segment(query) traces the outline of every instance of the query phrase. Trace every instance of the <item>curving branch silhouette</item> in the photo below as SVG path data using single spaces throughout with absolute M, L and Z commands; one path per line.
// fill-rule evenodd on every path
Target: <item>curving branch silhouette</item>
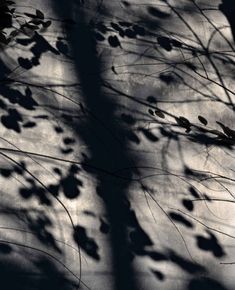
M 3 0 L 0 3 L 0 93 L 1 127 L 0 143 L 1 220 L 0 229 L 1 281 L 3 289 L 108 289 L 127 290 L 154 289 L 209 289 L 228 290 L 233 288 L 234 241 L 233 224 L 234 196 L 234 144 L 235 140 L 234 117 L 234 26 L 232 1 L 160 0 L 148 3 L 137 1 L 53 1 L 38 3 L 32 0 L 19 3 Z

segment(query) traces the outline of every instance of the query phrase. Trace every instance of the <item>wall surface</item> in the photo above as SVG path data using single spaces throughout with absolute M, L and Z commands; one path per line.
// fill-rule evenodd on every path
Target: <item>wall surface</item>
M 235 284 L 234 171 L 234 144 L 235 140 L 234 117 L 234 104 L 235 24 L 233 18 L 234 6 L 231 1 L 188 0 L 122 1 L 23 0 L 18 3 L 7 3 L 15 9 L 12 27 L 3 28 L 11 42 L 1 44 L 0 59 L 1 74 L 0 95 L 1 122 L 0 127 L 0 196 L 0 288 L 5 290 L 80 289 L 105 290 L 205 290 L 234 290 Z

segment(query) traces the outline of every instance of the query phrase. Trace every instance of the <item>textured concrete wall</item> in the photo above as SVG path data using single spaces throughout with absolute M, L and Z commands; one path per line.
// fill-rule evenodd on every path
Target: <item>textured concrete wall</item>
M 74 289 L 78 287 L 99 290 L 125 289 L 142 290 L 162 289 L 177 290 L 213 289 L 224 290 L 234 289 L 234 183 L 234 53 L 233 24 L 229 13 L 234 7 L 225 1 L 220 7 L 221 1 L 150 1 L 146 2 L 124 1 L 50 1 L 24 1 L 16 6 L 19 17 L 38 9 L 45 14 L 45 21 L 52 21 L 51 25 L 30 36 L 21 33 L 1 50 L 2 79 L 0 92 L 1 122 L 0 148 L 1 158 L 1 203 L 0 244 L 2 289 Z

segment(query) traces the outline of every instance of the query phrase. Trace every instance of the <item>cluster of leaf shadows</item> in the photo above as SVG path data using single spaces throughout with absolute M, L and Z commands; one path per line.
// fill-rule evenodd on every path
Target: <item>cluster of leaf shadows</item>
M 142 138 L 155 144 L 160 138 L 144 127 L 138 127 L 139 136 L 131 129 L 137 120 L 129 114 L 121 113 L 121 122 L 116 122 L 116 112 L 118 104 L 109 96 L 109 92 L 120 93 L 102 80 L 102 65 L 98 58 L 96 48 L 97 42 L 106 41 L 106 33 L 108 44 L 114 49 L 123 47 L 119 38 L 126 38 L 130 40 L 155 34 L 156 25 L 151 17 L 166 19 L 168 14 L 153 7 L 147 7 L 150 17 L 139 23 L 133 23 L 126 21 L 111 22 L 109 27 L 100 22 L 86 23 L 86 13 L 81 6 L 78 15 L 79 25 L 65 26 L 69 48 L 72 52 L 74 64 L 84 98 L 82 110 L 90 116 L 81 121 L 66 114 L 59 115 L 61 121 L 73 128 L 74 138 L 68 137 L 61 126 L 54 127 L 58 135 L 64 134 L 63 143 L 60 152 L 66 156 L 73 152 L 77 137 L 83 140 L 89 149 L 89 153 L 83 155 L 81 166 L 70 164 L 64 173 L 57 166 L 53 169 L 58 178 L 58 182 L 44 185 L 29 170 L 26 162 L 15 162 L 9 159 L 13 165 L 1 168 L 0 174 L 3 179 L 19 175 L 24 178 L 27 185 L 19 188 L 19 194 L 25 202 L 35 199 L 42 205 L 51 208 L 61 195 L 74 201 L 82 194 L 83 182 L 79 175 L 81 171 L 95 176 L 97 182 L 96 193 L 105 206 L 107 216 L 100 218 L 100 232 L 109 236 L 112 255 L 115 289 L 120 290 L 139 290 L 133 261 L 136 256 L 141 257 L 147 256 L 156 262 L 156 266 L 149 271 L 160 281 L 167 279 L 167 274 L 157 269 L 159 263 L 165 261 L 173 264 L 192 276 L 186 290 L 205 289 L 227 290 L 219 282 L 209 277 L 207 268 L 179 254 L 173 249 L 166 249 L 161 252 L 153 249 L 154 243 L 140 223 L 128 195 L 132 177 L 139 172 L 134 161 L 138 157 L 128 151 L 128 142 L 140 143 Z M 49 52 L 55 55 L 67 55 L 69 50 L 62 37 L 57 39 L 56 47 L 52 46 L 42 34 L 51 24 L 40 10 L 36 10 L 35 14 L 25 13 L 26 20 L 17 31 L 12 28 L 13 16 L 22 17 L 11 7 L 14 3 L 6 0 L 3 5 L 0 40 L 3 47 L 13 41 L 24 47 L 30 47 L 31 57 L 18 57 L 18 66 L 26 71 L 40 65 L 42 54 Z M 57 268 L 57 262 L 41 253 L 32 258 L 36 274 L 27 274 L 30 270 L 22 266 L 13 253 L 23 245 L 3 242 L 0 245 L 0 252 L 2 256 L 1 271 L 1 283 L 7 286 L 3 289 L 73 289 L 74 285 Z M 19 134 L 23 131 L 37 126 L 37 119 L 48 120 L 48 115 L 37 115 L 38 104 L 29 85 L 25 84 L 24 90 L 18 89 L 7 65 L 1 60 L 1 68 L 0 107 L 3 112 L 1 119 L 2 125 L 7 129 Z M 231 147 L 234 141 L 234 131 L 220 122 L 217 123 L 223 131 L 207 129 L 207 119 L 202 116 L 197 117 L 203 126 L 195 125 L 183 116 L 172 116 L 175 121 L 175 125 L 184 128 L 191 140 L 205 144 L 213 144 Z M 14 213 L 12 218 L 22 218 L 39 243 L 61 255 L 64 253 L 53 235 L 53 223 L 45 213 L 33 215 L 26 211 Z M 85 227 L 76 223 L 72 228 L 72 238 L 83 251 L 97 262 L 101 259 L 98 242 L 90 235 Z M 204 235 L 195 235 L 195 243 L 200 250 L 208 252 L 216 258 L 221 258 L 226 254 L 218 239 L 211 230 L 206 230 Z M 171 221 L 189 229 L 194 229 L 194 222 L 181 212 L 171 211 L 167 214 Z M 68 18 L 72 16 L 73 5 L 64 1 L 53 1 L 53 7 L 59 18 L 64 19 L 64 11 L 68 12 Z M 151 108 L 149 112 L 152 117 L 163 119 L 168 113 L 157 108 L 154 97 L 149 97 L 141 104 Z M 178 41 L 158 34 L 157 43 L 167 51 L 184 46 Z M 189 198 L 181 201 L 188 214 L 194 210 L 194 203 Z M 168 132 L 163 126 L 159 131 L 163 136 L 177 139 L 180 133 Z M 159 74 L 160 80 L 168 84 L 175 80 L 171 74 Z M 188 194 L 195 198 L 201 197 L 191 186 Z M 192 170 L 185 168 L 185 176 L 197 175 Z M 128 167 L 135 168 L 120 174 L 114 174 Z M 227 4 L 225 0 L 221 10 L 226 14 Z M 26 117 L 21 112 L 25 110 L 31 112 L 30 117 Z M 138 104 L 139 100 L 122 93 L 125 97 L 130 98 Z M 194 70 L 193 64 L 185 63 L 188 68 Z M 112 73 L 117 74 L 116 68 L 112 66 Z M 124 6 L 129 7 L 126 1 Z M 85 214 L 97 215 L 86 212 Z
M 37 126 L 37 120 L 47 120 L 49 116 L 37 114 L 38 103 L 34 97 L 30 86 L 24 85 L 23 90 L 17 88 L 14 73 L 21 72 L 40 65 L 41 56 L 49 51 L 59 56 L 62 42 L 58 40 L 56 44 L 57 48 L 52 47 L 44 37 L 43 34 L 51 24 L 51 20 L 45 20 L 43 11 L 34 9 L 34 13 L 18 13 L 16 2 L 12 1 L 0 1 L 0 46 L 1 51 L 0 72 L 1 83 L 0 88 L 1 97 L 0 102 L 2 126 L 7 130 L 19 134 L 23 131 Z M 16 289 L 63 289 L 67 290 L 78 288 L 78 281 L 74 282 L 69 275 L 71 271 L 54 255 L 48 252 L 53 251 L 58 255 L 62 255 L 63 251 L 53 235 L 53 223 L 45 211 L 36 212 L 26 208 L 22 209 L 12 206 L 5 205 L 2 199 L 1 206 L 1 216 L 8 216 L 16 224 L 21 220 L 25 226 L 23 230 L 7 227 L 5 231 L 21 232 L 25 234 L 29 234 L 36 239 L 37 246 L 31 244 L 27 245 L 18 241 L 4 240 L 1 235 L 0 250 L 1 260 L 0 267 L 1 289 Z M 52 197 L 58 196 L 58 190 L 62 190 L 65 196 L 71 199 L 77 197 L 80 193 L 79 187 L 83 186 L 82 182 L 76 175 L 79 169 L 75 165 L 71 165 L 67 172 L 63 175 L 59 169 L 55 167 L 54 170 L 60 180 L 58 184 L 50 184 L 47 189 L 43 184 L 39 184 L 35 176 L 31 174 L 27 167 L 27 162 L 22 161 L 18 162 L 9 157 L 8 165 L 1 167 L 0 173 L 2 180 L 14 178 L 18 176 L 23 177 L 26 183 L 18 189 L 18 194 L 26 201 L 34 198 L 42 205 L 46 207 L 53 207 Z M 19 57 L 14 69 L 7 64 L 7 58 L 4 52 L 6 48 L 17 44 L 23 47 L 30 46 L 30 50 L 33 56 L 28 58 Z M 61 151 L 70 149 L 68 145 L 72 143 L 74 139 L 64 136 L 64 146 Z M 55 127 L 56 132 L 60 130 Z
M 135 269 L 131 262 L 134 256 L 148 256 L 157 261 L 168 261 L 172 262 L 182 269 L 191 274 L 207 273 L 205 268 L 180 256 L 171 249 L 161 253 L 147 249 L 153 247 L 153 242 L 141 226 L 128 199 L 128 189 L 131 177 L 136 173 L 135 169 L 119 176 L 119 181 L 116 176 L 107 176 L 107 171 L 112 172 L 129 166 L 135 168 L 134 160 L 135 156 L 130 153 L 127 145 L 129 141 L 139 144 L 140 140 L 130 127 L 136 122 L 131 115 L 123 113 L 121 117 L 123 122 L 119 124 L 115 120 L 115 113 L 118 104 L 110 98 L 106 88 L 116 93 L 120 93 L 109 85 L 104 84 L 101 73 L 102 66 L 97 56 L 96 43 L 106 41 L 106 34 L 108 43 L 113 49 L 122 48 L 120 38 L 134 39 L 140 36 L 143 37 L 150 32 L 141 24 L 124 21 L 110 22 L 110 27 L 101 22 L 92 21 L 86 25 L 86 14 L 82 10 L 78 18 L 79 24 L 72 32 L 68 31 L 68 40 L 75 55 L 74 60 L 84 97 L 85 109 L 90 113 L 91 117 L 83 123 L 74 124 L 75 130 L 85 141 L 89 148 L 89 157 L 85 156 L 85 163 L 100 168 L 104 168 L 105 173 L 100 173 L 85 166 L 86 169 L 95 175 L 98 181 L 97 193 L 102 199 L 106 207 L 110 229 L 111 243 L 115 273 L 115 281 L 116 289 L 139 289 L 135 280 Z M 217 238 L 212 232 L 208 231 L 205 236 L 196 235 L 195 239 L 199 249 L 210 252 L 214 257 L 219 258 L 223 257 L 225 253 Z M 190 282 L 188 289 L 194 289 L 195 285 L 201 285 L 201 287 L 224 289 L 222 285 L 212 279 L 195 279 Z M 194 224 L 181 214 L 174 212 L 169 212 L 169 216 L 173 222 L 179 223 L 189 228 L 193 228 Z M 170 40 L 166 37 L 159 36 L 157 40 L 160 46 L 170 51 L 173 47 L 181 47 L 181 43 L 175 40 Z M 224 133 L 212 131 L 217 137 L 223 134 L 223 138 L 233 142 L 232 130 L 223 124 L 219 123 Z M 138 128 L 139 132 L 151 142 L 157 142 L 159 138 L 144 128 Z M 184 117 L 175 117 L 177 124 L 187 130 L 193 125 Z M 161 18 L 167 16 L 160 13 L 157 9 L 150 7 L 149 13 Z M 182 202 L 188 211 L 193 211 L 193 205 L 188 199 Z M 166 275 L 154 269 L 153 272 L 159 280 L 164 280 Z M 208 121 L 200 115 L 199 120 L 205 127 Z M 162 80 L 166 82 L 171 80 L 170 76 L 161 75 Z M 94 132 L 98 132 L 99 140 L 97 140 L 96 134 L 90 134 L 89 127 Z M 207 135 L 207 130 L 198 126 L 197 128 Z M 158 116 L 164 117 L 164 112 L 158 110 Z M 112 73 L 117 74 L 116 67 L 112 66 Z M 193 64 L 187 63 L 188 68 L 194 69 Z M 117 136 L 125 136 L 124 141 Z M 149 27 L 146 20 L 145 26 Z M 83 230 L 79 229 L 82 235 Z M 127 97 L 133 98 L 124 94 Z M 203 142 L 205 143 L 205 136 Z

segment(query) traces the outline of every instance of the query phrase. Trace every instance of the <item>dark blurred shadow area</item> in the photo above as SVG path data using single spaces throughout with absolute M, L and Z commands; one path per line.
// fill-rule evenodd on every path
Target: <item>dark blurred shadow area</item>
M 9 244 L 0 244 L 0 253 L 1 257 L 0 268 L 0 285 L 1 289 L 8 290 L 59 290 L 57 289 L 66 290 L 70 290 L 77 289 L 77 285 L 64 274 L 62 270 L 57 267 L 51 260 L 45 257 L 41 256 L 35 256 L 31 253 L 25 254 L 27 253 L 22 254 L 20 249 L 15 252 L 14 247 Z
M 227 290 L 227 288 L 223 286 L 220 282 L 213 279 L 211 278 L 204 277 L 200 278 L 195 278 L 191 280 L 188 286 L 187 290 L 223 290 Z

